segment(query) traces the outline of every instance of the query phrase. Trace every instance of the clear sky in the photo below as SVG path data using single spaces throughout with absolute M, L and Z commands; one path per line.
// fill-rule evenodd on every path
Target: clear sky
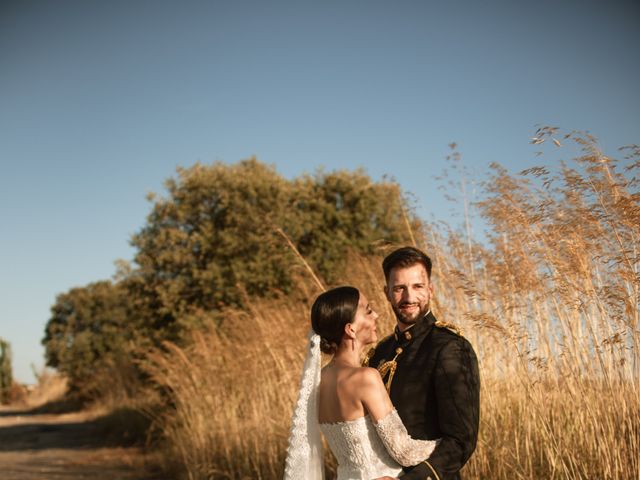
M 56 295 L 76 286 L 113 276 L 115 259 L 133 257 L 128 238 L 142 226 L 150 207 L 145 192 L 162 192 L 162 181 L 173 174 L 176 166 L 217 160 L 230 163 L 255 155 L 289 178 L 322 166 L 328 169 L 364 167 L 375 180 L 389 173 L 416 198 L 420 215 L 441 217 L 447 208 L 433 178 L 442 171 L 449 142 L 457 141 L 465 163 L 481 179 L 489 162 L 498 161 L 514 172 L 538 163 L 528 142 L 538 123 L 590 131 L 598 137 L 605 152 L 615 156 L 617 146 L 640 142 L 640 8 L 637 1 L 426 1 L 270 1 L 0 0 L 0 335 L 13 344 L 15 377 L 32 382 L 30 364 L 43 367 L 40 340 Z

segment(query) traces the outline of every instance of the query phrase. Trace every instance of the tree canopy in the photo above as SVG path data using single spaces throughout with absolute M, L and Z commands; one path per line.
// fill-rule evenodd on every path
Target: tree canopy
M 108 281 L 99 281 L 83 287 L 74 288 L 65 293 L 58 295 L 54 304 L 51 308 L 51 317 L 46 326 L 43 341 L 47 364 L 68 376 L 72 390 L 86 390 L 92 388 L 96 374 L 113 356 L 123 354 L 129 347 L 128 343 L 132 338 L 128 323 L 132 316 L 128 306 L 128 299 L 125 295 L 122 286 Z
M 288 244 L 276 231 L 283 231 L 314 270 L 329 283 L 341 276 L 349 249 L 364 255 L 372 253 L 379 244 L 408 242 L 410 235 L 408 228 L 421 229 L 417 218 L 403 216 L 407 208 L 398 184 L 386 180 L 375 182 L 363 170 L 326 172 L 321 171 L 290 180 L 279 175 L 273 167 L 252 158 L 231 165 L 218 162 L 208 165 L 198 163 L 188 168 L 178 168 L 176 176 L 166 180 L 166 195 L 149 195 L 151 210 L 144 225 L 130 240 L 136 251 L 133 262 L 117 282 L 98 282 L 71 290 L 56 299 L 43 341 L 48 364 L 67 374 L 78 385 L 88 378 L 112 355 L 139 347 L 159 344 L 165 340 L 179 341 L 185 332 L 197 326 L 202 318 L 210 318 L 226 306 L 245 307 L 248 298 L 287 294 L 295 281 L 298 262 Z
M 164 330 L 171 336 L 204 312 L 210 312 L 225 306 L 242 306 L 245 296 L 268 296 L 289 291 L 294 279 L 292 267 L 296 262 L 291 250 L 276 232 L 279 228 L 288 236 L 315 271 L 330 282 L 339 275 L 344 267 L 343 261 L 348 248 L 367 255 L 380 242 L 403 242 L 410 236 L 402 216 L 403 202 L 398 185 L 390 181 L 374 182 L 363 171 L 318 173 L 287 181 L 272 168 L 252 158 L 233 165 L 218 163 L 207 165 L 200 164 L 178 170 L 178 176 L 166 181 L 167 197 L 151 196 L 153 207 L 146 224 L 131 240 L 137 250 L 134 270 L 126 281 L 131 293 L 139 302 L 139 312 L 144 312 L 154 329 Z M 419 222 L 413 218 L 414 228 Z

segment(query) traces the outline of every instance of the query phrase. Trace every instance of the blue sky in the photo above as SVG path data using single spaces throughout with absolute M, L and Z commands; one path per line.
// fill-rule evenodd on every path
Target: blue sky
M 173 174 L 176 166 L 217 160 L 230 163 L 255 155 L 288 177 L 325 169 L 364 167 L 375 180 L 390 174 L 416 198 L 418 212 L 425 217 L 447 218 L 449 209 L 433 179 L 443 170 L 449 142 L 455 141 L 475 179 L 482 179 L 490 162 L 498 161 L 514 172 L 543 162 L 528 142 L 538 123 L 590 131 L 598 137 L 605 152 L 615 156 L 618 146 L 640 142 L 640 97 L 637 86 L 640 70 L 640 7 L 633 1 L 321 1 L 33 1 L 3 0 L 0 7 L 0 335 L 13 345 L 15 374 L 20 381 L 32 381 L 30 365 L 43 366 L 40 340 L 56 295 L 76 286 L 113 276 L 115 259 L 133 257 L 128 240 L 143 224 L 149 208 L 145 192 L 162 190 L 162 181 Z

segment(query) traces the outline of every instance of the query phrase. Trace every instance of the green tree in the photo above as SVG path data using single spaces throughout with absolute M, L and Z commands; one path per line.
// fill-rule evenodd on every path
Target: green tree
M 86 394 L 95 386 L 95 382 L 101 381 L 99 373 L 109 359 L 127 353 L 132 335 L 127 323 L 130 316 L 128 301 L 121 286 L 108 281 L 99 281 L 83 287 L 75 288 L 57 296 L 55 304 L 51 308 L 51 317 L 46 326 L 43 341 L 47 364 L 68 376 L 71 390 L 76 393 Z
M 362 254 L 371 254 L 382 243 L 406 243 L 410 241 L 412 233 L 418 234 L 421 230 L 421 224 L 415 216 L 402 217 L 408 209 L 398 184 L 391 181 L 373 182 L 362 168 L 352 172 L 348 171 L 320 172 L 313 176 L 305 176 L 294 181 L 293 208 L 295 219 L 288 227 L 299 251 L 310 261 L 321 275 L 330 282 L 341 275 L 345 264 L 344 259 L 349 249 Z
M 242 289 L 251 295 L 262 295 L 274 288 L 286 287 L 288 280 L 289 254 L 275 235 L 274 226 L 288 224 L 290 185 L 272 168 L 252 159 L 233 165 L 217 163 L 209 166 L 198 164 L 186 169 L 178 168 L 178 176 L 166 181 L 167 198 L 150 197 L 154 204 L 145 226 L 132 238 L 132 245 L 138 249 L 135 258 L 136 266 L 125 282 L 135 303 L 138 320 L 145 323 L 144 328 L 151 338 L 174 339 L 185 324 L 190 325 L 201 312 L 210 312 L 223 306 L 240 304 Z
M 391 181 L 373 182 L 363 171 L 322 173 L 291 180 L 283 179 L 273 168 L 253 158 L 231 165 L 217 163 L 178 169 L 177 176 L 166 181 L 166 197 L 149 197 L 154 203 L 146 224 L 131 240 L 137 250 L 133 270 L 124 281 L 135 304 L 136 318 L 147 339 L 177 339 L 184 330 L 192 327 L 204 315 L 228 305 L 241 306 L 247 297 L 271 295 L 288 291 L 294 279 L 292 268 L 296 261 L 276 229 L 282 229 L 317 271 L 330 281 L 340 275 L 348 249 L 370 254 L 379 242 L 407 242 L 409 235 L 402 211 L 406 209 L 398 185 Z M 420 225 L 414 217 L 411 222 L 417 230 Z
M 246 307 L 251 298 L 283 294 L 291 289 L 298 261 L 278 231 L 284 232 L 315 270 L 330 282 L 341 275 L 349 249 L 361 254 L 372 253 L 380 242 L 405 243 L 409 238 L 408 221 L 418 231 L 418 220 L 404 217 L 405 206 L 398 185 L 391 181 L 373 182 L 363 171 L 319 173 L 290 180 L 283 178 L 270 166 L 251 158 L 233 165 L 217 163 L 178 169 L 177 176 L 166 181 L 167 196 L 150 196 L 152 207 L 146 223 L 131 241 L 137 251 L 132 264 L 122 269 L 117 283 L 103 281 L 72 289 L 56 298 L 43 340 L 48 365 L 66 374 L 74 391 L 85 394 L 104 378 L 98 374 L 109 369 L 115 356 L 136 355 L 150 345 L 160 345 L 164 340 L 180 341 L 185 333 L 228 306 Z
M 0 403 L 7 403 L 10 399 L 11 388 L 13 383 L 12 372 L 12 361 L 11 348 L 9 343 L 0 337 Z

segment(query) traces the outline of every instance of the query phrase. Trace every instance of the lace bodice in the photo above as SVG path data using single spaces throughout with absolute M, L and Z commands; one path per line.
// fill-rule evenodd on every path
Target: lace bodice
M 402 470 L 399 464 L 392 459 L 381 441 L 369 416 L 350 421 L 320 424 L 321 429 L 338 463 L 337 480 L 368 480 L 387 475 L 396 478 Z
M 369 480 L 386 475 L 393 477 L 399 476 L 402 471 L 399 461 L 405 466 L 414 465 L 427 458 L 434 449 L 436 442 L 410 439 L 398 413 L 394 410 L 375 425 L 368 415 L 351 421 L 319 424 L 321 429 L 330 447 L 338 462 L 338 480 Z

